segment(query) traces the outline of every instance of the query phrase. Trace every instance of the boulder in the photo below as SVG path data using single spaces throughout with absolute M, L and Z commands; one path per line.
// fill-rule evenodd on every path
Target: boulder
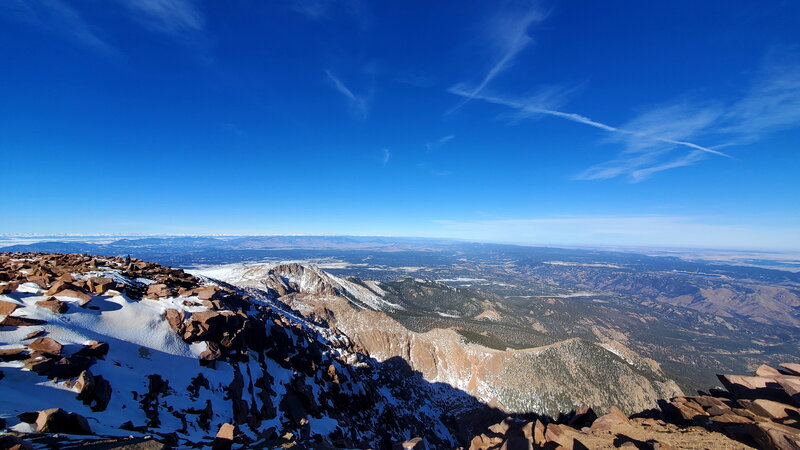
M 89 370 L 83 370 L 75 381 L 66 384 L 77 392 L 77 399 L 82 401 L 85 405 L 90 406 L 93 411 L 101 411 L 105 410 L 110 400 L 111 394 L 111 387 L 109 382 L 99 375 L 94 377 Z
M 42 320 L 23 317 L 5 316 L 0 323 L 0 325 L 5 326 L 21 327 L 26 326 L 32 326 L 45 324 L 46 322 Z
M 800 406 L 800 379 L 793 377 L 776 377 L 776 381 L 781 388 L 785 397 L 788 398 L 789 402 L 796 406 Z
M 679 424 L 688 424 L 696 420 L 696 418 L 709 416 L 700 404 L 682 397 L 677 398 L 674 398 L 670 401 L 659 400 L 659 406 L 665 417 L 669 418 Z
M 587 448 L 576 438 L 579 436 L 579 432 L 565 425 L 560 425 L 551 423 L 547 425 L 544 437 L 546 442 L 545 447 L 552 446 L 561 446 L 558 448 L 563 448 L 569 450 Z
M 706 413 L 712 416 L 716 416 L 726 414 L 731 412 L 731 408 L 726 406 L 716 406 L 716 405 L 711 407 L 706 410 Z
M 533 441 L 535 445 L 541 447 L 545 445 L 546 443 L 545 435 L 546 427 L 543 422 L 537 419 L 533 427 Z
M 70 274 L 63 274 L 55 279 L 56 282 L 60 281 L 65 282 L 74 282 L 75 280 L 75 278 Z
M 73 355 L 80 356 L 92 358 L 103 359 L 108 353 L 110 349 L 108 343 L 90 340 L 79 350 Z
M 145 297 L 153 299 L 165 298 L 173 296 L 172 290 L 165 284 L 161 283 L 156 283 L 148 286 Z
M 408 449 L 419 450 L 426 449 L 427 447 L 424 440 L 420 437 L 415 437 L 393 446 L 393 450 L 410 450 Z
M 24 347 L 18 347 L 20 348 L 4 349 L 0 349 L 0 361 L 6 362 L 13 361 L 24 360 L 28 358 L 28 353 Z
M 485 434 L 480 435 L 476 436 L 471 440 L 469 450 L 481 450 L 493 448 L 497 448 L 503 441 L 502 437 L 493 436 L 489 436 Z
M 55 281 L 45 293 L 45 294 L 50 296 L 55 295 L 63 290 L 70 289 L 79 289 L 74 283 L 74 279 L 69 281 L 63 280 Z
M 185 327 L 183 338 L 188 343 L 203 341 L 210 341 L 221 342 L 225 333 L 229 336 L 230 341 L 236 334 L 236 329 L 233 323 L 229 324 L 229 319 L 236 316 L 235 314 L 230 312 L 224 313 L 212 311 L 193 312 L 184 323 Z
M 22 340 L 28 340 L 41 336 L 46 333 L 44 329 L 40 329 L 31 332 L 26 335 Z
M 59 408 L 50 409 L 39 411 L 35 424 L 37 432 L 48 433 L 59 433 L 77 435 L 86 435 L 93 434 L 86 419 L 82 416 L 75 413 L 65 411 Z
M 217 311 L 222 310 L 224 309 L 222 305 L 219 300 L 202 300 L 202 305 L 209 309 L 213 311 Z
M 93 391 L 94 387 L 94 377 L 89 370 L 83 370 L 79 375 L 76 380 L 72 382 L 68 382 L 68 386 L 74 388 L 78 393 L 77 399 L 83 400 L 87 397 L 87 393 Z
M 212 342 L 207 342 L 207 349 L 202 352 L 199 356 L 200 360 L 200 364 L 205 366 L 214 367 L 215 365 L 215 361 L 222 357 L 222 353 L 219 347 L 216 343 Z
M 68 310 L 68 306 L 66 303 L 54 298 L 50 298 L 46 300 L 37 301 L 35 304 L 39 307 L 50 310 L 51 312 L 59 314 L 64 313 Z
M 6 316 L 10 315 L 20 306 L 15 303 L 0 300 L 0 316 Z
M 764 399 L 748 400 L 743 399 L 738 401 L 742 406 L 756 415 L 772 419 L 782 419 L 800 416 L 800 408 L 799 408 L 782 403 Z
M 760 422 L 758 423 L 744 425 L 752 438 L 759 446 L 759 448 L 779 450 L 796 450 L 800 449 L 800 430 L 780 424 L 769 422 Z
M 232 447 L 236 432 L 236 427 L 229 423 L 225 423 L 221 425 L 212 444 L 212 450 L 230 450 Z
M 629 423 L 628 416 L 618 408 L 613 406 L 608 409 L 606 414 L 596 419 L 590 427 L 593 432 L 598 431 L 608 431 L 617 425 Z
M 329 380 L 333 383 L 338 385 L 340 383 L 338 374 L 336 368 L 334 364 L 330 364 L 327 369 L 326 373 L 328 380 Z
M 82 291 L 75 289 L 65 289 L 56 293 L 55 295 L 61 297 L 66 297 L 75 298 L 78 300 L 78 304 L 82 307 L 88 304 L 91 300 L 91 296 Z
M 762 376 L 752 377 L 736 375 L 716 375 L 727 390 L 737 398 L 753 399 L 760 398 L 764 398 L 781 401 L 786 399 L 786 394 L 781 386 L 777 382 L 778 377 L 764 377 Z
M 719 415 L 710 417 L 709 420 L 712 422 L 720 424 L 734 424 L 751 423 L 754 421 L 752 419 L 739 415 L 732 413 L 726 413 Z
M 574 411 L 574 414 L 568 419 L 567 425 L 577 429 L 582 429 L 583 427 L 587 427 L 591 426 L 593 422 L 597 419 L 597 416 L 593 409 L 587 405 L 584 404 Z
M 791 375 L 798 376 L 800 376 L 800 364 L 792 363 L 783 363 L 779 365 L 780 367 Z
M 60 356 L 63 349 L 62 345 L 53 339 L 48 337 L 42 337 L 38 338 L 28 345 L 29 349 L 41 352 L 47 355 Z
M 495 435 L 501 436 L 505 436 L 509 429 L 511 423 L 514 419 L 508 418 L 496 424 L 494 424 L 488 427 L 488 430 Z
M 756 369 L 755 374 L 756 376 L 763 377 L 778 376 L 782 374 L 776 369 L 770 366 L 766 365 L 761 365 Z
M 220 288 L 216 286 L 212 285 L 208 285 L 202 287 L 196 288 L 192 290 L 194 295 L 195 295 L 201 300 L 210 300 L 215 299 L 215 296 L 220 292 Z
M 73 356 L 57 359 L 53 358 L 35 357 L 31 357 L 24 362 L 25 367 L 41 376 L 45 376 L 52 379 L 56 378 L 60 379 L 75 378 L 83 371 L 89 368 L 94 361 L 92 358 Z
M 699 405 L 703 408 L 707 410 L 714 407 L 719 408 L 726 409 L 730 409 L 730 406 L 722 399 L 716 397 L 710 396 L 686 396 L 682 398 Z
M 184 313 L 176 309 L 167 309 L 165 312 L 165 317 L 172 330 L 179 334 L 183 334 L 185 328 L 184 325 Z
M 50 284 L 51 280 L 48 276 L 36 275 L 32 275 L 27 277 L 27 281 L 33 283 L 37 285 L 42 289 L 47 289 Z
M 94 376 L 87 370 L 81 373 L 78 378 L 79 382 L 74 385 L 78 390 L 78 394 L 77 398 L 96 412 L 103 411 L 106 409 L 112 394 L 111 384 L 101 375 Z
M 534 422 L 529 421 L 525 422 L 524 422 L 520 429 L 522 436 L 529 440 L 531 442 L 533 442 L 534 436 Z
M 1 285 L 0 286 L 0 295 L 4 295 L 15 291 L 19 286 L 19 282 L 8 282 L 8 283 Z
M 35 325 L 43 325 L 48 322 L 46 322 L 43 320 L 35 319 L 31 319 L 24 317 L 5 316 L 5 318 L 0 321 L 0 325 L 7 327 L 31 327 Z
M 89 289 L 97 295 L 102 295 L 107 291 L 116 287 L 116 284 L 112 278 L 106 277 L 92 277 L 87 280 L 87 285 Z

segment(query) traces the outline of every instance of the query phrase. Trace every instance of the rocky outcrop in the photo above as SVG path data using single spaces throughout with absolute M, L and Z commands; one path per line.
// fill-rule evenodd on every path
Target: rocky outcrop
M 629 417 L 613 406 L 606 414 L 593 419 L 585 407 L 554 420 L 548 418 L 527 420 L 510 417 L 499 423 L 491 426 L 471 440 L 470 448 L 474 450 L 496 448 L 607 448 L 624 447 L 658 449 L 681 448 L 752 448 L 783 450 L 800 448 L 800 406 L 777 381 L 788 383 L 800 381 L 800 376 L 785 368 L 779 370 L 766 366 L 760 366 L 755 377 L 724 375 L 719 376 L 730 389 L 726 391 L 717 390 L 711 395 L 683 396 L 660 401 L 659 409 L 644 411 Z M 770 399 L 778 394 L 788 402 L 782 403 Z M 765 390 L 763 386 L 771 386 L 773 390 Z M 743 380 L 747 381 L 748 387 L 743 387 Z
M 313 267 L 308 267 L 294 263 L 275 266 L 264 275 L 269 278 L 268 284 L 270 288 L 275 290 L 281 296 L 293 293 L 307 293 L 322 296 L 336 296 L 342 294 L 342 290 L 333 285 L 325 273 Z
M 32 413 L 28 413 L 23 416 L 23 421 L 29 421 L 34 425 L 37 432 L 48 433 L 61 433 L 75 435 L 88 435 L 93 433 L 85 417 L 75 413 L 65 411 L 59 408 L 53 408 Z
M 297 316 L 262 292 L 250 294 L 236 287 L 208 281 L 179 270 L 133 259 L 27 253 L 0 255 L 1 286 L 10 286 L 0 301 L 8 303 L 0 331 L 0 341 L 16 344 L 0 350 L 5 365 L 0 372 L 0 392 L 5 409 L 34 425 L 39 413 L 27 414 L 33 409 L 95 412 L 89 421 L 103 432 L 122 435 L 152 435 L 175 448 L 238 445 L 322 447 L 380 447 L 407 440 L 407 433 L 424 436 L 434 447 L 453 447 L 458 442 L 448 416 L 435 400 L 438 391 L 405 366 L 382 370 L 381 363 L 355 352 L 344 335 Z M 81 423 L 78 417 L 56 411 L 45 423 Z M 223 428 L 213 445 L 213 434 L 224 422 L 236 427 L 233 433 Z M 54 386 L 75 394 L 50 396 Z M 49 425 L 38 431 L 50 435 L 59 427 Z
M 28 345 L 28 348 L 35 351 L 40 352 L 45 355 L 52 356 L 60 356 L 63 348 L 61 344 L 51 338 L 47 337 L 38 338 L 34 341 Z
M 94 411 L 104 411 L 111 399 L 112 391 L 110 383 L 101 375 L 92 375 L 89 370 L 84 370 L 77 378 L 74 382 L 67 383 L 67 386 L 71 386 L 78 393 L 77 398 Z
M 230 450 L 233 444 L 236 431 L 235 426 L 229 423 L 224 423 L 220 428 L 212 444 L 212 450 Z
M 48 299 L 35 302 L 37 306 L 44 308 L 54 313 L 63 313 L 67 311 L 68 307 L 67 303 L 66 303 L 54 298 L 48 298 Z

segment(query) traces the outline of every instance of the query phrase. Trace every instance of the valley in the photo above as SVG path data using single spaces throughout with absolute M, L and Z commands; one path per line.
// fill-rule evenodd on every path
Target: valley
M 5 248 L 11 250 L 79 251 L 121 255 L 127 254 L 190 270 L 223 270 L 244 265 L 292 262 L 315 264 L 332 275 L 382 283 L 388 301 L 405 307 L 385 312 L 410 330 L 421 333 L 439 329 L 454 329 L 466 339 L 496 349 L 523 349 L 549 345 L 572 337 L 594 342 L 616 342 L 655 362 L 688 393 L 718 385 L 714 374 L 721 368 L 731 372 L 745 372 L 764 362 L 773 364 L 799 356 L 800 339 L 800 273 L 753 267 L 693 261 L 672 256 L 649 256 L 637 253 L 471 243 L 407 238 L 315 237 L 273 237 L 229 238 L 166 238 L 128 239 L 102 243 L 43 242 Z

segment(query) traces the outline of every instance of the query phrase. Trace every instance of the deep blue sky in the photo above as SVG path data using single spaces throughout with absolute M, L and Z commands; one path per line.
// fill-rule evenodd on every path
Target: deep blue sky
M 4 0 L 0 5 L 0 143 L 3 202 L 0 233 L 330 233 L 432 236 L 550 244 L 608 244 L 787 249 L 800 249 L 800 3 L 751 1 L 394 2 L 319 1 L 285 2 L 158 0 Z

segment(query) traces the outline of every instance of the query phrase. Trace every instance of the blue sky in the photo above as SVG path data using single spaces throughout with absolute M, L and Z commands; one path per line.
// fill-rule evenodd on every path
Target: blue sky
M 791 1 L 559 2 L 429 2 L 112 0 L 100 4 L 90 0 L 4 0 L 0 6 L 0 96 L 3 211 L 0 233 L 147 233 L 368 234 L 446 237 L 541 244 L 609 244 L 736 248 L 800 249 L 800 36 L 797 28 L 800 4 Z

